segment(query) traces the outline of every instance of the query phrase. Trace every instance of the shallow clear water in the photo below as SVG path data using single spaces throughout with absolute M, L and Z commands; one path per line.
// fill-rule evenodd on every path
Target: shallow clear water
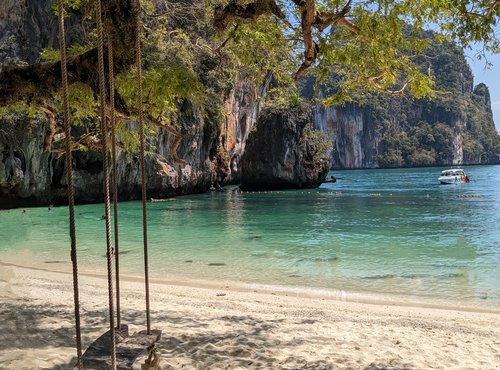
M 179 197 L 173 202 L 148 203 L 150 276 L 166 278 L 173 276 L 207 280 L 229 280 L 252 283 L 310 287 L 380 294 L 393 294 L 473 302 L 500 303 L 500 166 L 466 167 L 471 183 L 463 185 L 439 185 L 437 179 L 442 168 L 334 171 L 339 181 L 322 185 L 319 189 L 275 192 L 244 193 L 235 188 L 199 195 Z M 0 212 L 0 257 L 28 250 L 38 263 L 50 268 L 49 264 L 69 266 L 69 244 L 66 207 L 56 207 L 50 211 L 46 208 L 19 209 Z M 76 208 L 79 264 L 83 270 L 104 272 L 106 268 L 105 251 L 105 222 L 99 219 L 104 212 L 102 205 L 83 205 Z M 139 202 L 120 203 L 121 262 L 122 272 L 142 274 L 142 210 Z

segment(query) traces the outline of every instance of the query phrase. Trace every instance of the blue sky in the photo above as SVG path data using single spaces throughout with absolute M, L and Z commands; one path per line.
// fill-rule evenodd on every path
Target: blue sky
M 493 64 L 489 69 L 485 69 L 485 60 L 478 61 L 474 56 L 475 52 L 473 51 L 466 51 L 467 59 L 470 66 L 471 66 L 474 77 L 474 85 L 483 82 L 488 86 L 491 98 L 493 115 L 497 130 L 500 134 L 500 54 L 487 56 L 489 62 Z

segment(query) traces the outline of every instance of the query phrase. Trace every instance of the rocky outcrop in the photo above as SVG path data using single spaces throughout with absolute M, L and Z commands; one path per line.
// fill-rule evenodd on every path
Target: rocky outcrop
M 318 153 L 317 143 L 306 136 L 306 126 L 311 124 L 311 112 L 307 110 L 297 108 L 293 110 L 277 110 L 267 109 L 261 113 L 254 129 L 249 136 L 246 146 L 246 150 L 242 160 L 241 189 L 246 190 L 260 190 L 311 188 L 319 186 L 325 179 L 329 169 L 329 161 Z
M 66 203 L 66 173 L 64 157 L 59 157 L 53 153 L 47 153 L 44 149 L 44 139 L 48 121 L 41 115 L 31 119 L 25 116 L 17 116 L 16 119 L 0 121 L 0 200 L 1 208 Z M 191 136 L 179 150 L 179 154 L 184 157 L 190 164 L 174 164 L 165 158 L 171 158 L 170 150 L 173 139 L 165 132 L 158 132 L 156 139 L 148 149 L 154 148 L 154 155 L 148 156 L 146 168 L 148 187 L 148 196 L 156 198 L 207 190 L 215 179 L 214 163 L 209 160 L 210 142 L 203 142 L 204 124 L 197 121 L 196 129 L 185 126 L 183 130 L 189 130 Z M 103 200 L 102 183 L 102 156 L 99 150 L 73 151 L 75 200 L 79 203 L 98 202 Z M 140 199 L 140 170 L 137 155 L 119 149 L 117 178 L 119 199 L 123 200 Z M 130 123 L 130 130 L 137 130 L 135 123 Z M 198 148 L 195 153 L 191 148 Z M 204 156 L 199 155 L 204 152 Z
M 51 7 L 50 2 L 41 2 L 37 5 L 35 1 L 21 0 L 3 0 L 0 5 L 0 70 L 3 66 L 12 65 L 22 62 L 34 62 L 38 57 L 41 46 L 42 40 L 49 38 L 51 43 L 54 39 L 54 31 L 57 32 L 57 28 L 54 27 L 55 21 L 55 17 L 49 17 L 47 12 L 51 12 Z M 32 17 L 34 14 L 43 15 L 42 19 Z M 42 27 L 39 23 L 43 18 L 46 27 Z M 38 32 L 41 37 L 34 37 L 33 32 Z M 36 40 L 40 40 L 38 46 Z M 47 41 L 43 44 L 49 44 Z
M 438 90 L 451 92 L 441 95 L 435 102 L 399 100 L 371 94 L 362 104 L 325 108 L 318 104 L 314 112 L 314 125 L 328 134 L 335 149 L 331 158 L 335 168 L 354 168 L 404 166 L 449 163 L 498 163 L 500 148 L 492 120 L 489 94 L 486 86 L 480 84 L 473 90 L 472 76 L 461 51 L 454 47 L 438 45 L 430 54 L 432 65 L 430 69 L 436 76 Z M 177 153 L 185 162 L 176 161 L 171 148 L 178 137 L 159 129 L 149 139 L 146 171 L 149 197 L 159 198 L 208 190 L 216 182 L 221 184 L 238 181 L 242 171 L 241 160 L 260 108 L 259 103 L 265 96 L 271 77 L 270 75 L 257 90 L 251 77 L 241 71 L 234 76 L 233 71 L 222 78 L 213 72 L 221 66 L 207 53 L 196 63 L 201 82 L 212 91 L 204 107 L 194 107 L 188 100 L 179 102 L 174 126 L 182 138 Z M 54 134 L 54 125 L 50 124 L 45 113 L 34 114 L 21 113 L 4 116 L 0 121 L 0 208 L 66 202 L 65 165 L 64 158 L 47 151 L 47 136 Z M 244 177 L 244 182 L 257 188 L 257 179 L 265 187 L 311 187 L 321 182 L 327 161 L 316 161 L 317 147 L 310 141 L 302 141 L 307 114 L 295 112 L 268 112 L 262 119 L 267 122 L 287 122 L 285 126 L 276 125 L 276 132 L 265 127 L 260 130 L 266 133 L 257 146 L 250 138 L 250 153 L 270 155 L 264 162 L 249 157 L 250 169 Z M 15 66 L 32 65 L 39 61 L 40 51 L 45 48 L 57 48 L 57 22 L 52 10 L 52 0 L 5 0 L 0 2 L 0 72 L 10 73 Z M 73 152 L 76 201 L 80 203 L 102 201 L 102 160 L 99 147 Z M 119 149 L 118 164 L 119 199 L 124 200 L 140 199 L 140 178 L 137 154 Z M 81 30 L 77 14 L 66 19 L 68 45 L 80 42 Z M 72 129 L 76 137 L 81 134 L 82 126 Z M 137 130 L 135 123 L 128 122 L 130 132 Z

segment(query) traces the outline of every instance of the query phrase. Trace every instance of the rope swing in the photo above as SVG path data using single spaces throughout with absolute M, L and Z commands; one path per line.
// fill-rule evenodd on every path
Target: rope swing
M 113 206 L 114 226 L 114 242 L 115 264 L 115 275 L 116 297 L 116 326 L 119 330 L 121 327 L 120 289 L 119 256 L 119 237 L 118 214 L 118 203 L 117 180 L 116 146 L 116 128 L 115 105 L 114 82 L 114 67 L 113 44 L 113 38 L 108 34 L 108 72 L 110 96 L 110 112 L 111 134 L 112 173 Z
M 143 222 L 143 234 L 144 256 L 145 293 L 146 304 L 147 335 L 151 334 L 150 311 L 149 284 L 148 251 L 147 222 L 146 182 L 145 169 L 145 140 L 144 129 L 143 106 L 142 73 L 141 42 L 142 26 L 140 14 L 141 7 L 140 0 L 136 0 L 137 12 L 136 35 L 136 64 L 137 72 L 138 94 L 138 111 L 140 139 L 140 156 L 141 176 L 142 198 Z
M 104 48 L 103 25 L 101 13 L 101 0 L 95 0 L 95 4 L 98 45 L 98 63 L 99 85 L 99 108 L 100 120 L 101 138 L 103 162 L 103 177 L 104 199 L 105 211 L 106 233 L 106 245 L 107 267 L 109 315 L 109 322 L 110 328 L 109 332 L 111 352 L 111 365 L 112 369 L 116 369 L 116 344 L 114 320 L 113 286 L 112 265 L 111 227 L 110 216 L 109 168 L 108 167 L 109 162 L 108 133 L 106 119 L 106 97 L 104 55 Z
M 75 313 L 77 360 L 76 367 L 81 370 L 85 367 L 104 369 L 131 369 L 138 357 L 147 353 L 148 358 L 143 366 L 144 369 L 157 366 L 159 359 L 156 353 L 156 345 L 161 335 L 161 330 L 151 330 L 150 312 L 147 229 L 146 187 L 145 162 L 145 141 L 142 96 L 141 39 L 140 0 L 136 0 L 137 21 L 136 26 L 136 61 L 138 89 L 138 98 L 142 200 L 146 311 L 147 330 L 129 336 L 127 325 L 121 325 L 120 305 L 119 262 L 118 206 L 116 148 L 116 127 L 113 60 L 113 39 L 108 35 L 108 56 L 110 99 L 111 152 L 113 177 L 112 185 L 113 193 L 115 263 L 116 271 L 116 310 L 117 324 L 115 328 L 112 261 L 110 199 L 108 127 L 106 120 L 106 82 L 104 56 L 104 42 L 101 0 L 94 0 L 98 43 L 99 109 L 100 130 L 103 162 L 103 183 L 106 229 L 106 246 L 108 290 L 109 330 L 92 343 L 82 356 L 81 332 L 76 241 L 71 143 L 71 131 L 69 119 L 69 95 L 66 48 L 64 25 L 64 11 L 63 0 L 58 0 L 59 24 L 59 38 L 61 54 L 61 71 L 63 94 L 63 121 L 65 134 L 70 236 L 71 240 L 71 257 L 73 269 L 73 282 Z
M 78 280 L 78 274 L 76 234 L 74 204 L 74 195 L 72 165 L 71 140 L 71 132 L 69 120 L 69 96 L 66 49 L 64 22 L 64 9 L 62 0 L 58 0 L 59 41 L 61 56 L 61 72 L 63 96 L 63 122 L 65 137 L 65 148 L 67 183 L 68 202 L 69 214 L 69 226 L 71 245 L 71 256 L 73 276 L 74 308 L 76 335 L 77 359 L 77 367 L 79 370 L 83 369 L 82 355 L 81 332 Z

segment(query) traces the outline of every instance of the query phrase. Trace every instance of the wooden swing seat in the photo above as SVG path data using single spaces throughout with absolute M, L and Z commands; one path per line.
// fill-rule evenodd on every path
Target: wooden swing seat
M 120 330 L 115 329 L 116 366 L 118 370 L 130 370 L 135 362 L 141 355 L 148 354 L 154 349 L 154 344 L 158 342 L 161 336 L 161 330 L 151 330 L 151 334 L 148 335 L 146 330 L 137 332 L 129 336 L 128 325 L 122 325 Z M 85 369 L 111 369 L 111 353 L 110 332 L 108 331 L 102 335 L 88 347 L 83 356 L 83 365 Z

